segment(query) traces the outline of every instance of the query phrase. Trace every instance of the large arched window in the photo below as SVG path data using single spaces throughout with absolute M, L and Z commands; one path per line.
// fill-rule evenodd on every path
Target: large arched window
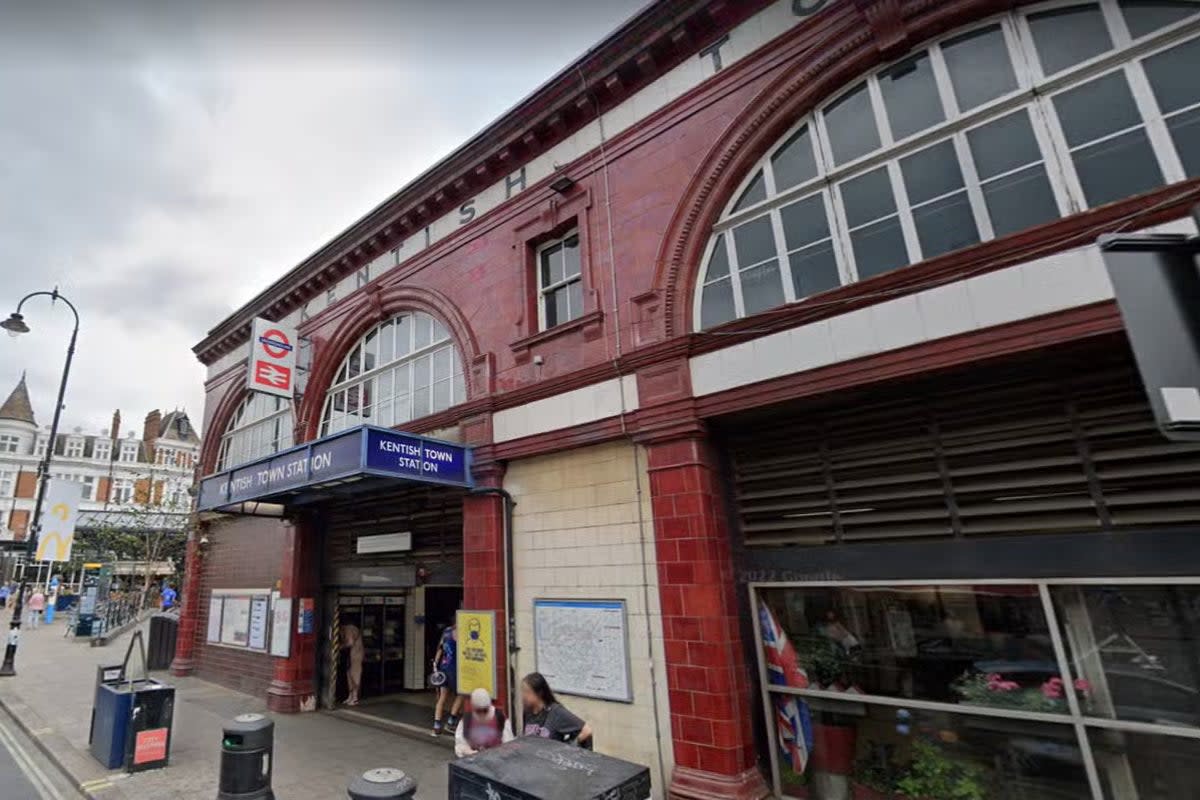
M 218 470 L 227 469 L 252 460 L 272 454 L 293 445 L 293 417 L 291 403 L 284 398 L 250 391 L 233 416 L 222 438 L 217 466 Z
M 1199 0 L 1102 0 L 1038 6 L 992 19 L 948 36 L 855 84 L 800 121 L 751 172 L 713 230 L 698 285 L 693 316 L 700 330 L 1086 209 L 1200 175 L 1200 8 Z
M 405 312 L 372 329 L 352 349 L 340 367 L 326 398 L 320 434 L 325 435 L 361 424 L 390 427 L 446 409 L 466 399 L 462 360 L 447 330 L 438 320 L 422 312 Z

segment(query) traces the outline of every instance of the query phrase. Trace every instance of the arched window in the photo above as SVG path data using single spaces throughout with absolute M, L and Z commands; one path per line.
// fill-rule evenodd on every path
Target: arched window
M 704 329 L 1070 214 L 1200 175 L 1200 8 L 1198 0 L 1102 0 L 1037 7 L 1007 14 L 950 35 L 855 84 L 800 121 L 751 172 L 715 227 L 705 255 L 694 307 L 696 329 Z
M 217 469 L 222 470 L 269 455 L 292 446 L 294 425 L 291 403 L 284 398 L 251 391 L 245 398 L 232 418 L 225 433 L 222 437 Z
M 320 434 L 325 435 L 361 424 L 390 427 L 446 409 L 466 400 L 462 360 L 446 328 L 437 320 L 424 312 L 405 312 L 372 329 L 352 349 L 340 367 L 326 398 Z

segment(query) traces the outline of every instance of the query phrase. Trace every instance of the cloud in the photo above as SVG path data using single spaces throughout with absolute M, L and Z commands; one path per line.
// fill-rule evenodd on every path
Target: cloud
M 63 425 L 101 428 L 119 406 L 128 422 L 155 407 L 186 407 L 200 420 L 204 374 L 189 349 L 225 316 L 413 177 L 468 138 L 633 13 L 641 3 L 623 0 L 598 3 L 381 0 L 248 2 L 0 0 L 0 295 L 0 314 L 26 292 L 58 286 L 78 306 L 84 322 Z M 0 393 L 26 368 L 40 422 L 48 423 L 71 318 L 39 300 L 25 308 L 33 332 L 11 342 L 0 338 Z

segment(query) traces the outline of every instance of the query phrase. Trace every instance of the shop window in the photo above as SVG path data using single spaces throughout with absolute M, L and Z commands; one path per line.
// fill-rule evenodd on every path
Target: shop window
M 578 318 L 583 314 L 583 290 L 580 251 L 580 237 L 576 230 L 559 239 L 542 245 L 537 249 L 538 285 L 540 301 L 541 329 L 545 330 Z
M 693 317 L 700 330 L 1042 224 L 1077 210 L 1092 208 L 1200 175 L 1200 83 L 1192 78 L 1200 61 L 1200 1 L 1106 0 L 1013 12 L 948 37 L 854 84 L 803 119 L 753 168 L 714 227 L 697 286 Z
M 231 419 L 221 441 L 217 469 L 226 469 L 274 453 L 292 446 L 294 423 L 291 404 L 284 398 L 251 391 L 245 398 Z
M 362 424 L 391 427 L 444 410 L 467 400 L 461 357 L 446 327 L 431 316 L 422 312 L 406 312 L 372 329 L 353 347 L 338 371 L 326 398 L 321 431 L 325 435 Z
M 0 436 L 0 453 L 17 453 L 20 448 L 20 440 L 18 436 L 5 434 Z
M 753 591 L 764 702 L 774 713 L 767 718 L 773 781 L 782 795 L 820 800 L 845 797 L 988 798 L 1009 796 L 1152 800 L 1191 796 L 1200 774 L 1200 637 L 1200 586 L 1176 579 L 1137 584 L 1061 580 L 972 584 L 834 584 L 758 587 Z

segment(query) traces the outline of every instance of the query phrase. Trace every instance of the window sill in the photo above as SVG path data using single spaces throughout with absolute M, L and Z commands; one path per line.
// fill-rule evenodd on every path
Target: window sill
M 519 364 L 529 360 L 532 348 L 567 335 L 580 333 L 585 341 L 590 341 L 600 337 L 603 325 L 603 311 L 596 309 L 568 322 L 509 343 Z

